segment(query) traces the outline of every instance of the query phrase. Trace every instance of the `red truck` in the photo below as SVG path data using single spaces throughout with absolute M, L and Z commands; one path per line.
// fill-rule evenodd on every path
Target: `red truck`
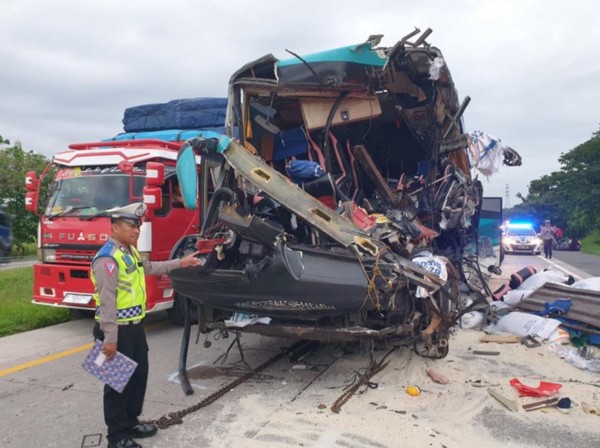
M 70 308 L 75 315 L 93 315 L 95 305 L 90 274 L 90 261 L 110 236 L 110 221 L 104 211 L 134 202 L 145 202 L 148 206 L 137 247 L 142 256 L 154 261 L 168 260 L 175 244 L 182 236 L 199 232 L 199 211 L 183 208 L 175 167 L 179 149 L 189 139 L 201 136 L 209 138 L 224 132 L 227 98 L 194 98 L 130 107 L 125 110 L 123 118 L 124 132 L 106 141 L 70 145 L 68 151 L 57 153 L 40 178 L 34 171 L 26 174 L 26 209 L 41 216 L 38 231 L 39 262 L 34 265 L 34 281 L 33 304 Z M 183 324 L 183 302 L 174 291 L 168 276 L 149 276 L 146 280 L 148 293 L 147 312 L 168 310 L 172 321 L 177 324 Z M 39 204 L 42 179 L 53 173 L 54 177 L 46 204 Z
M 143 139 L 76 144 L 70 145 L 69 150 L 55 155 L 52 162 L 39 178 L 35 172 L 26 173 L 26 209 L 37 213 L 42 178 L 51 172 L 55 173 L 45 210 L 41 214 L 38 229 L 38 244 L 39 262 L 34 265 L 34 281 L 33 304 L 71 308 L 77 314 L 92 314 L 94 309 L 93 288 L 90 278 L 90 262 L 98 250 L 110 236 L 110 220 L 103 211 L 138 201 L 150 203 L 137 246 L 141 254 L 151 260 L 167 260 L 175 242 L 185 235 L 198 232 L 199 212 L 185 209 L 181 203 L 175 168 L 178 151 L 183 142 L 173 142 L 154 139 Z M 169 309 L 172 321 L 179 324 L 182 320 L 177 297 L 167 276 L 150 276 L 146 279 L 148 287 L 148 312 Z

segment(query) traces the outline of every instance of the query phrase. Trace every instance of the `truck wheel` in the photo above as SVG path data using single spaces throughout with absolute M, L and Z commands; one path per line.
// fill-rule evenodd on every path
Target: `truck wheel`
M 89 319 L 94 318 L 95 314 L 95 310 L 89 310 L 81 309 L 69 308 L 69 312 L 72 319 Z
M 174 300 L 173 307 L 167 311 L 169 319 L 173 324 L 179 326 L 183 326 L 185 322 L 185 302 L 186 302 L 184 297 L 176 293 Z M 198 324 L 198 313 L 196 304 L 192 302 L 190 309 L 190 320 L 192 325 Z

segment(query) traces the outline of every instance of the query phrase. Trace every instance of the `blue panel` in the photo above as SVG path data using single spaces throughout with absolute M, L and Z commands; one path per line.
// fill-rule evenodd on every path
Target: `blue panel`
M 224 135 L 219 136 L 219 141 L 217 151 L 221 154 L 226 151 L 231 141 L 231 138 Z
M 191 209 L 196 209 L 197 205 L 197 196 L 198 182 L 195 156 L 193 148 L 188 144 L 184 144 L 180 149 L 177 157 L 176 170 L 177 176 L 181 190 L 183 203 L 186 208 Z
M 274 160 L 282 160 L 288 157 L 306 153 L 308 143 L 305 135 L 301 128 L 292 129 L 283 131 L 274 138 L 274 154 L 273 156 Z

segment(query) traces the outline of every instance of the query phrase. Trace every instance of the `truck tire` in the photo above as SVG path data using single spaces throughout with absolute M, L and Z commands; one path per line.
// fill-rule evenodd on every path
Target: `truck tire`
M 74 308 L 69 308 L 69 312 L 72 319 L 90 319 L 94 318 L 95 314 L 95 310 L 78 309 Z
M 176 293 L 174 300 L 173 307 L 167 311 L 170 322 L 175 325 L 179 326 L 183 326 L 185 322 L 185 302 L 186 302 L 184 297 Z M 197 305 L 192 302 L 190 309 L 190 319 L 192 326 L 198 323 Z

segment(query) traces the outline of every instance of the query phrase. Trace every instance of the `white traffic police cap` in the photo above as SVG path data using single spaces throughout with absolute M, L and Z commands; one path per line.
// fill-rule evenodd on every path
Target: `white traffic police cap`
M 144 203 L 140 202 L 136 202 L 123 207 L 119 207 L 107 210 L 107 212 L 111 218 L 111 220 L 123 220 L 133 225 L 141 225 L 143 217 L 146 211 L 147 207 Z

